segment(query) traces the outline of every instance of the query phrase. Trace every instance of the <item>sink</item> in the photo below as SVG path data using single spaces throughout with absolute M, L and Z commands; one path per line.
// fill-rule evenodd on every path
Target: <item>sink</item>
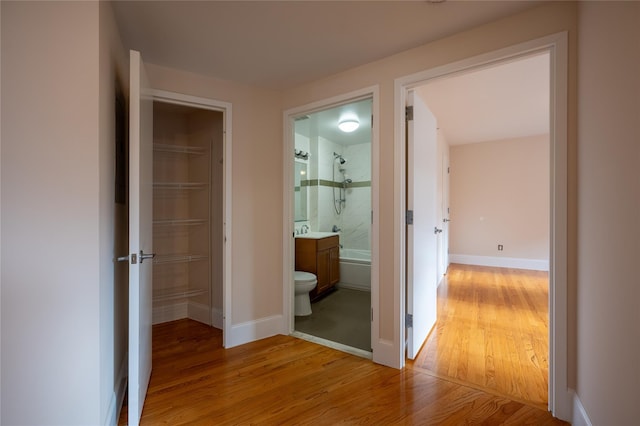
M 300 238 L 319 239 L 324 238 L 332 236 L 339 235 L 338 233 L 334 232 L 308 232 L 308 233 L 296 235 L 295 238 Z

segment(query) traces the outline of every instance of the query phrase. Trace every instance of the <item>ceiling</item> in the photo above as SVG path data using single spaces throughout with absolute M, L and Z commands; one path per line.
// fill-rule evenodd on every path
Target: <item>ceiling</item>
M 362 100 L 320 111 L 297 118 L 295 122 L 295 133 L 308 137 L 313 134 L 320 136 L 338 144 L 345 146 L 371 142 L 371 131 L 372 99 L 368 99 Z M 343 132 L 338 128 L 338 124 L 341 120 L 346 118 L 355 119 L 359 122 L 359 126 L 355 131 L 348 133 Z
M 247 1 L 114 1 L 112 4 L 124 46 L 141 51 L 146 62 L 275 90 L 284 90 L 337 73 L 524 10 L 537 5 L 538 1 L 446 1 L 441 3 L 426 1 Z M 549 64 L 532 57 L 530 62 L 515 63 L 437 81 L 420 89 L 451 144 L 459 144 L 539 134 L 548 131 L 548 73 L 537 72 Z M 297 123 L 303 129 L 314 121 L 340 143 L 361 143 L 362 138 L 370 138 L 370 126 L 362 126 L 347 137 L 335 128 L 343 108 L 357 108 L 361 123 L 371 116 L 370 105 L 344 106 L 310 115 L 313 119 Z
M 444 133 L 449 145 L 458 145 L 488 141 L 518 138 L 549 133 L 550 101 L 550 72 L 549 53 L 544 53 L 491 67 L 438 80 L 421 87 L 417 91 L 436 117 L 439 127 Z
M 123 42 L 127 48 L 139 50 L 147 62 L 262 87 L 280 90 L 290 88 L 403 51 L 458 32 L 511 15 L 536 5 L 536 1 L 448 1 L 441 3 L 425 1 L 303 1 L 113 1 L 113 7 Z

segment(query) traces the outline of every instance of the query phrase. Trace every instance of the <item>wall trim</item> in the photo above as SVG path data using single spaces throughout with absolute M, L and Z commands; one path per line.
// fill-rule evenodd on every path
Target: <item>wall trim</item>
M 112 395 L 107 412 L 106 425 L 114 426 L 118 424 L 118 422 L 128 384 L 127 376 L 128 378 L 128 351 L 122 359 L 119 371 L 115 381 L 115 389 Z
M 247 343 L 269 337 L 280 334 L 282 334 L 284 316 L 279 314 L 255 320 L 233 325 L 231 327 L 231 332 L 225 344 L 225 348 L 229 348 Z
M 188 301 L 187 309 L 188 313 L 188 318 L 199 322 L 204 324 L 211 325 L 211 311 L 210 306 L 205 304 L 193 301 Z
M 223 329 L 224 321 L 223 312 L 221 309 L 217 308 L 212 308 L 211 311 L 211 326 L 218 329 Z
M 167 305 L 153 307 L 152 320 L 152 324 L 155 325 L 161 323 L 182 319 L 188 317 L 188 302 L 185 301 Z
M 496 267 L 512 268 L 542 271 L 549 271 L 549 261 L 546 259 L 533 259 L 504 257 L 486 256 L 457 254 L 450 254 L 450 263 Z
M 589 418 L 584 407 L 581 402 L 580 399 L 575 391 L 571 390 L 571 393 L 573 397 L 573 413 L 571 423 L 574 426 L 592 426 L 592 423 Z

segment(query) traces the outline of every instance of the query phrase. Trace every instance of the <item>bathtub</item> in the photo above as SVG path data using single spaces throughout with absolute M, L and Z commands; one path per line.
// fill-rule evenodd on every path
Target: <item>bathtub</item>
M 367 291 L 371 291 L 371 253 L 369 250 L 347 249 L 340 249 L 340 280 L 339 287 L 341 287 Z

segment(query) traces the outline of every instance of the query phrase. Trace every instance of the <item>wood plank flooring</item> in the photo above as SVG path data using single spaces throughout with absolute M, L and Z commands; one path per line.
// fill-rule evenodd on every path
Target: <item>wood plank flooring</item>
M 547 272 L 452 264 L 438 291 L 438 316 L 437 323 L 413 364 L 413 368 L 420 368 L 439 377 L 449 378 L 546 409 L 548 398 L 548 278 Z
M 371 361 L 289 336 L 276 336 L 226 350 L 221 347 L 221 332 L 190 320 L 181 320 L 154 326 L 153 343 L 153 371 L 141 421 L 142 425 L 283 425 L 304 424 L 323 425 L 346 424 L 384 425 L 403 424 L 505 424 L 560 425 L 565 423 L 552 418 L 546 411 L 475 389 L 437 378 L 416 369 L 397 370 L 375 364 Z M 122 413 L 119 424 L 126 424 L 126 407 Z

